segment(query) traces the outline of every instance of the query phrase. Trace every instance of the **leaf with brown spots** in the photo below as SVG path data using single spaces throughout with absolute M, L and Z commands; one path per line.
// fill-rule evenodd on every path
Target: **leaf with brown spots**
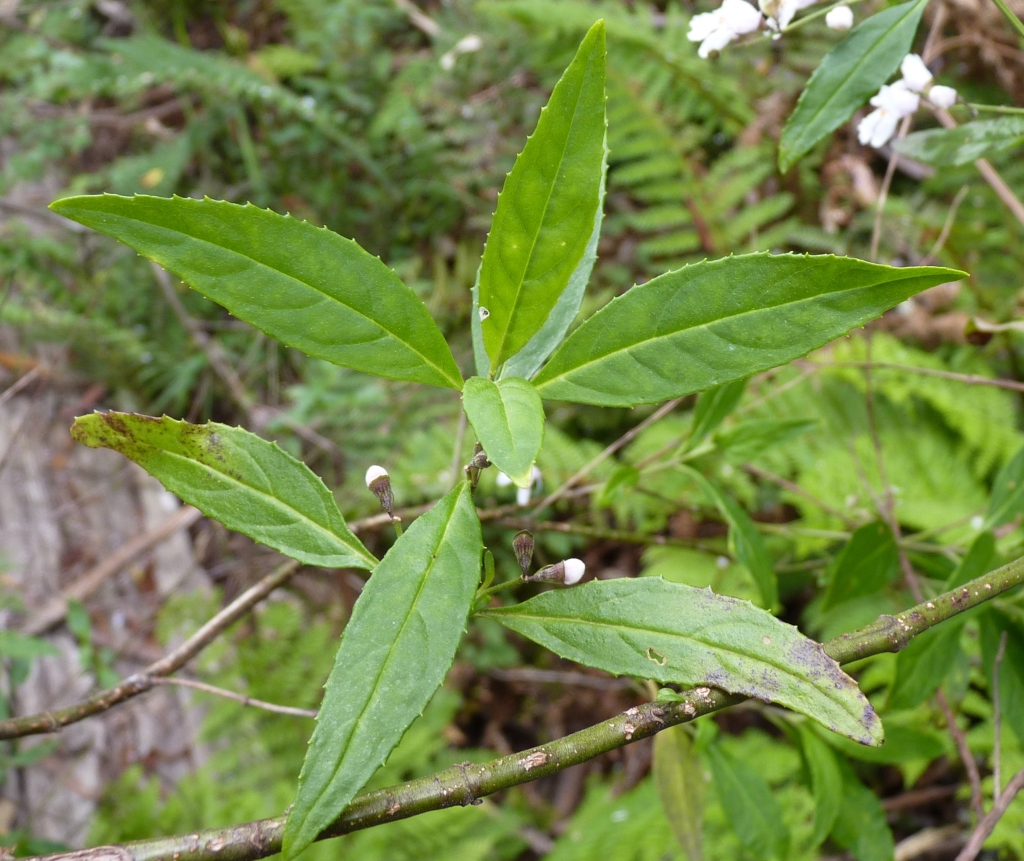
M 817 644 L 796 629 L 750 603 L 654 577 L 591 582 L 579 587 L 546 592 L 516 606 L 482 611 L 485 615 L 568 659 L 612 673 L 689 686 L 710 685 L 726 691 L 784 705 L 818 721 L 831 730 L 868 746 L 883 743 L 882 723 L 851 677 Z
M 76 419 L 70 433 L 79 442 L 93 448 L 105 447 L 120 452 L 158 479 L 168 490 L 228 527 L 306 564 L 335 568 L 344 567 L 373 568 L 378 562 L 350 531 L 333 497 L 320 478 L 305 465 L 273 444 L 241 428 L 215 423 L 198 425 L 172 419 L 116 412 L 96 413 Z

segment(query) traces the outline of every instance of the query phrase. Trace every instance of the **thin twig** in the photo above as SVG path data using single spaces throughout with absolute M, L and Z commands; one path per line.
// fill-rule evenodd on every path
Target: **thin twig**
M 0 396 L 0 406 L 30 384 L 43 373 L 43 365 L 37 365 L 23 375 L 3 392 Z
M 923 266 L 932 265 L 948 239 L 959 207 L 969 191 L 969 185 L 963 185 L 950 205 L 947 215 L 940 233 L 928 254 L 919 264 Z
M 812 361 L 803 361 L 799 363 L 804 367 L 816 369 L 827 369 L 833 367 L 869 368 L 893 370 L 940 378 L 971 385 L 985 385 L 1018 392 L 1024 392 L 1024 383 L 1013 380 L 998 378 L 991 378 L 973 374 L 963 374 L 935 369 L 886 362 L 864 361 L 830 361 L 826 362 Z
M 967 742 L 965 735 L 956 722 L 955 715 L 942 689 L 935 692 L 935 700 L 943 714 L 947 729 L 956 746 L 967 775 L 971 793 L 971 807 L 979 821 L 984 815 L 983 799 L 980 774 L 976 762 Z
M 674 410 L 685 398 L 680 397 L 667 402 L 652 414 L 612 443 L 560 486 L 553 492 L 534 506 L 531 515 L 549 506 L 563 497 L 579 480 L 587 475 L 597 466 L 625 446 L 646 429 Z
M 569 521 L 535 521 L 530 518 L 503 517 L 498 519 L 498 524 L 513 529 L 528 529 L 533 532 L 553 532 L 578 535 L 592 538 L 644 545 L 672 546 L 712 550 L 698 540 L 677 538 L 656 533 L 644 533 L 576 523 Z
M 748 474 L 775 484 L 792 493 L 803 497 L 825 512 L 835 517 L 848 525 L 852 525 L 852 521 L 849 516 L 827 504 L 797 484 L 752 464 L 746 464 L 742 467 Z
M 1024 769 L 1020 769 L 1006 786 L 998 801 L 994 803 L 992 808 L 979 823 L 970 837 L 965 847 L 956 857 L 955 861 L 973 861 L 980 852 L 984 843 L 1017 794 L 1024 786 Z
M 292 576 L 299 566 L 299 562 L 289 561 L 279 567 L 241 595 L 214 616 L 182 644 L 138 673 L 109 688 L 71 706 L 59 710 L 0 721 L 0 739 L 6 739 L 54 732 L 66 726 L 106 711 L 116 705 L 151 689 L 157 683 L 156 678 L 167 676 L 183 666 L 207 646 L 226 629 Z
M 1001 664 L 1004 657 L 1008 636 L 1008 632 L 1004 630 L 1001 635 L 997 652 L 994 662 L 992 699 L 993 704 L 994 740 L 993 765 L 993 777 L 994 785 L 993 794 L 994 802 L 998 802 L 1001 794 L 1001 715 L 999 677 Z
M 128 541 L 100 563 L 78 578 L 21 627 L 20 633 L 31 636 L 38 636 L 65 618 L 69 601 L 83 601 L 108 579 L 141 555 L 179 531 L 191 527 L 202 515 L 199 510 L 190 506 L 183 506 L 153 529 Z
M 742 697 L 707 687 L 699 687 L 682 695 L 680 703 L 644 703 L 608 720 L 549 743 L 483 763 L 463 763 L 433 775 L 422 777 L 397 786 L 361 793 L 355 797 L 337 820 L 319 835 L 323 839 L 449 807 L 473 804 L 483 797 L 553 774 L 606 752 L 649 737 L 662 730 L 744 701 Z M 1024 557 L 894 617 L 885 615 L 861 630 L 825 642 L 824 652 L 841 664 L 903 648 L 915 636 L 945 620 L 1024 583 Z M 155 838 L 123 844 L 112 850 L 125 861 L 251 861 L 279 852 L 286 818 L 282 816 L 172 837 Z M 1024 771 L 1013 780 L 1000 800 L 1001 811 L 1024 782 Z M 975 856 L 964 856 L 958 861 L 967 861 Z M 63 856 L 48 856 L 54 861 Z
M 877 200 L 870 247 L 870 262 L 876 262 L 880 240 L 883 214 L 887 200 L 888 193 L 894 176 L 899 159 L 899 154 L 894 148 L 890 157 Z M 906 136 L 912 121 L 912 115 L 907 115 L 902 121 L 896 136 L 897 141 Z
M 599 690 L 621 690 L 631 687 L 632 682 L 627 679 L 593 676 L 579 672 L 547 670 L 525 667 L 527 668 L 494 669 L 487 674 L 494 678 L 503 681 L 533 683 L 559 684 L 591 688 Z
M 185 687 L 198 690 L 237 702 L 243 705 L 256 707 L 267 711 L 286 715 L 310 718 L 316 718 L 317 710 L 304 709 L 270 703 L 231 691 L 198 681 L 180 678 L 154 677 L 152 681 L 154 685 L 175 686 Z

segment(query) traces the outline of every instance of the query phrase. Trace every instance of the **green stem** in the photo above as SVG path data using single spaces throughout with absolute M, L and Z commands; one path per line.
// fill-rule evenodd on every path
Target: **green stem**
M 1012 11 L 1004 0 L 992 0 L 1021 38 L 1024 38 L 1024 24 Z
M 852 6 L 864 0 L 838 0 L 827 6 L 822 7 L 813 11 L 791 23 L 782 32 L 787 34 L 813 20 L 827 15 L 833 9 L 843 5 L 848 6 Z
M 686 693 L 678 703 L 645 703 L 601 723 L 546 744 L 480 764 L 463 763 L 436 774 L 389 788 L 360 793 L 330 827 L 319 836 L 323 839 L 449 807 L 476 803 L 480 798 L 555 773 L 673 726 L 741 702 L 744 698 L 707 687 L 699 687 Z M 883 616 L 864 628 L 824 643 L 825 652 L 842 664 L 903 648 L 915 635 L 1024 583 L 1024 557 L 895 616 Z M 285 816 L 178 836 L 129 842 L 119 847 L 118 857 L 135 861 L 252 861 L 280 852 Z
M 1020 115 L 1024 114 L 1024 108 L 1012 106 L 1000 105 L 991 105 L 972 103 L 965 103 L 964 106 L 975 112 L 984 113 L 982 112 L 1015 115 Z
M 523 577 L 519 577 L 490 587 L 479 590 L 477 594 L 477 601 L 484 598 L 501 591 L 522 585 L 524 581 Z

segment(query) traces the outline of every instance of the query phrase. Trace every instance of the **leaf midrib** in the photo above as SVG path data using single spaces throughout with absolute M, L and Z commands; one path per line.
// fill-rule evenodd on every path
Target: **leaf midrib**
M 366 555 L 351 545 L 341 536 L 286 503 L 278 497 L 268 494 L 228 473 L 219 471 L 209 464 L 176 452 L 150 444 L 145 444 L 155 451 L 189 464 L 198 465 L 212 473 L 239 487 L 246 489 L 270 501 L 278 508 L 298 515 L 299 519 L 313 526 L 319 531 L 340 542 L 356 556 L 369 564 L 371 569 L 378 564 L 378 560 L 370 555 Z
M 876 50 L 870 50 L 862 55 L 840 86 L 834 89 L 816 112 L 812 114 L 804 124 L 802 132 L 805 132 L 818 118 L 821 114 L 837 97 L 841 89 L 850 78 L 863 67 L 869 57 L 873 56 Z M 877 49 L 882 42 L 889 37 L 894 30 L 920 5 L 920 0 L 916 4 L 910 7 L 905 14 L 898 19 L 876 42 L 874 48 Z M 800 145 L 805 134 L 801 134 L 797 141 Z M 796 149 L 796 146 L 792 146 L 788 149 Z
M 568 145 L 584 93 L 588 76 L 593 65 L 593 49 L 587 62 L 577 99 L 574 106 L 572 118 L 560 154 L 554 180 L 549 188 L 538 227 L 535 231 L 527 257 L 527 261 L 518 280 L 516 291 L 510 311 L 498 345 L 495 364 L 502 364 L 501 356 L 508 338 L 516 312 L 522 299 L 523 287 L 539 238 L 543 230 L 546 217 L 554 191 L 555 186 L 559 184 L 559 177 Z M 513 214 L 521 221 L 513 201 Z
M 334 302 L 375 326 L 392 338 L 410 350 L 447 380 L 456 383 L 456 388 L 461 388 L 462 381 L 456 381 L 440 366 L 430 359 L 412 344 L 381 323 L 354 307 L 313 284 L 275 268 L 247 254 L 225 245 L 202 238 L 183 230 L 176 230 L 142 218 L 131 218 L 118 214 L 96 209 L 87 211 L 111 215 L 121 221 L 137 221 L 167 233 L 185 236 L 198 243 L 233 254 L 264 270 L 273 273 L 304 287 Z M 305 223 L 295 219 L 295 223 L 300 225 Z M 314 231 L 319 229 L 310 225 Z M 420 301 L 414 296 L 415 301 Z
M 788 665 L 775 663 L 758 655 L 753 655 L 738 649 L 729 649 L 711 644 L 694 637 L 652 627 L 639 628 L 626 624 L 589 620 L 585 623 L 590 626 L 625 630 L 630 632 L 659 634 L 697 644 L 712 651 L 720 651 L 738 655 L 744 658 L 767 665 L 781 672 L 785 675 L 803 684 L 809 684 L 824 695 L 827 700 L 841 707 L 843 711 L 855 718 L 856 714 L 847 710 L 840 700 L 833 699 L 821 688 L 813 684 L 810 678 L 805 678 L 795 674 Z M 581 621 L 579 617 L 555 615 L 539 615 L 519 611 L 509 612 L 493 611 L 479 614 L 501 618 L 526 619 L 535 622 L 543 627 L 544 623 L 553 621 L 578 626 Z
M 342 750 L 337 757 L 337 764 L 333 770 L 330 779 L 322 791 L 317 795 L 316 802 L 328 791 L 335 781 L 351 747 L 352 742 L 360 728 L 374 699 L 374 693 L 393 659 L 396 651 L 396 645 L 401 641 L 433 571 L 437 562 L 438 550 L 445 542 L 462 500 L 464 489 L 454 503 L 443 530 L 431 553 L 431 560 L 421 578 L 415 594 L 399 630 L 392 643 L 370 688 L 370 692 L 359 712 Z
M 894 285 L 911 279 L 905 278 L 897 278 L 866 286 L 818 294 L 814 296 L 764 307 L 755 308 L 720 317 L 708 322 L 677 329 L 671 332 L 646 339 L 606 353 L 573 366 L 557 375 L 536 383 L 537 390 L 542 390 L 554 382 L 567 378 L 570 374 L 574 374 L 587 367 L 607 360 L 622 353 L 628 353 L 636 349 L 664 340 L 676 337 L 682 334 L 703 329 L 728 321 L 734 321 L 744 317 L 773 312 L 805 303 L 810 303 L 825 297 L 838 295 L 849 292 L 874 289 L 882 284 Z M 576 333 L 584 331 L 582 326 Z M 557 352 L 552 361 L 557 360 Z M 629 296 L 628 291 L 622 298 Z

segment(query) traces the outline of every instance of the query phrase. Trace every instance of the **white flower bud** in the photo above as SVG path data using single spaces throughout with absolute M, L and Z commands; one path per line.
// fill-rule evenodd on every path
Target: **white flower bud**
M 848 30 L 853 26 L 854 16 L 852 10 L 849 6 L 842 5 L 834 8 L 827 13 L 825 20 L 827 27 L 837 30 Z
M 525 506 L 529 503 L 531 496 L 531 490 L 528 486 L 527 488 L 517 488 L 516 498 L 517 504 L 521 506 Z
M 935 106 L 942 109 L 947 109 L 951 107 L 956 103 L 958 96 L 957 91 L 953 88 L 946 86 L 936 85 L 931 87 L 927 95 L 928 100 Z
M 564 561 L 564 583 L 568 586 L 574 585 L 580 581 L 584 575 L 585 571 L 585 563 L 576 558 L 571 558 Z
M 923 92 L 929 85 L 933 76 L 920 56 L 916 54 L 908 54 L 902 61 L 900 68 L 903 79 L 908 89 L 914 92 Z
M 367 487 L 372 489 L 372 484 L 378 479 L 388 477 L 388 472 L 382 467 L 378 465 L 372 465 L 367 470 L 365 476 L 365 482 Z
M 365 474 L 365 481 L 367 486 L 377 497 L 381 505 L 390 517 L 394 518 L 393 511 L 393 494 L 389 476 L 386 470 L 378 465 L 372 465 Z
M 498 472 L 496 479 L 497 486 L 502 488 L 510 486 L 512 482 L 511 478 L 506 474 L 502 472 Z

